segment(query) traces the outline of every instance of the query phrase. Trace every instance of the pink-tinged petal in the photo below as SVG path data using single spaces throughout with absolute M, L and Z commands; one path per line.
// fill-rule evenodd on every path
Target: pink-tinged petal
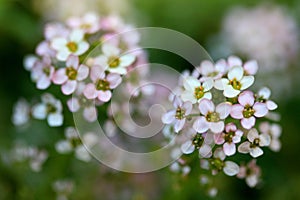
M 258 175 L 255 174 L 247 176 L 245 180 L 246 180 L 247 185 L 252 188 L 256 186 L 259 181 L 259 179 Z
M 214 72 L 214 67 L 213 63 L 207 60 L 206 60 L 202 62 L 200 66 L 200 72 L 204 75 L 206 76 Z
M 251 148 L 250 151 L 250 155 L 255 158 L 259 157 L 259 156 L 263 155 L 263 150 L 259 147 L 253 147 L 255 148 Z
M 177 133 L 182 129 L 185 124 L 186 119 L 181 119 L 183 120 L 175 120 L 174 129 L 175 132 Z
M 206 115 L 207 115 L 208 112 L 213 112 L 215 111 L 215 107 L 213 102 L 210 100 L 206 99 L 202 99 L 199 103 L 199 109 L 201 113 L 201 114 Z
M 280 126 L 277 124 L 272 124 L 271 128 L 271 132 L 272 138 L 279 138 L 281 136 L 282 130 L 281 126 Z
M 175 120 L 176 110 L 171 110 L 166 113 L 162 115 L 162 122 L 165 124 L 170 124 Z
M 230 114 L 232 118 L 238 119 L 242 119 L 243 117 L 243 112 L 244 108 L 243 106 L 239 104 L 234 104 L 236 105 L 231 106 L 231 109 Z
M 195 148 L 195 147 L 192 142 L 193 141 L 189 140 L 188 141 L 184 143 L 181 145 L 181 149 L 182 153 L 186 154 L 190 154 L 194 152 Z
M 125 75 L 127 73 L 127 69 L 124 67 L 118 66 L 120 67 L 114 68 L 108 68 L 107 70 L 112 73 L 117 73 L 123 75 Z
M 120 65 L 124 67 L 126 67 L 132 64 L 133 64 L 133 63 L 135 60 L 136 59 L 135 56 L 131 55 L 125 55 L 121 57 L 120 58 Z
M 91 106 L 92 107 L 86 107 L 83 112 L 83 115 L 86 120 L 90 122 L 93 122 L 97 120 L 97 111 L 95 107 Z
M 271 141 L 271 138 L 269 134 L 265 133 L 260 135 L 259 136 L 259 141 L 260 139 L 259 145 L 262 146 L 269 146 Z
M 225 85 L 224 91 L 223 93 L 225 97 L 232 98 L 237 96 L 240 92 L 240 90 L 237 90 L 235 89 L 230 85 L 226 86 Z
M 106 90 L 108 91 L 99 91 L 98 96 L 98 98 L 100 101 L 107 102 L 111 99 L 112 94 L 110 90 Z
M 270 100 L 266 101 L 266 103 L 268 110 L 273 110 L 277 109 L 278 105 L 273 101 Z
M 253 108 L 255 111 L 254 116 L 258 117 L 262 117 L 266 115 L 268 113 L 268 109 L 266 104 L 264 103 L 262 103 L 256 102 L 253 107 Z
M 242 66 L 242 62 L 241 59 L 235 56 L 230 56 L 228 59 L 228 63 L 229 67 L 240 66 Z
M 80 65 L 80 66 L 77 73 L 77 80 L 80 81 L 81 81 L 87 78 L 89 74 L 89 69 L 88 67 L 84 65 Z
M 225 144 L 224 142 L 223 149 L 224 153 L 228 156 L 234 155 L 236 151 L 236 147 L 234 143 L 232 142 L 230 143 L 226 142 Z
M 219 79 L 214 82 L 214 87 L 219 90 L 224 90 L 226 86 L 230 85 L 229 84 L 229 80 L 225 78 L 221 78 L 223 79 Z
M 253 117 L 247 118 L 243 118 L 241 121 L 241 125 L 246 129 L 250 129 L 255 125 L 255 121 L 256 121 L 255 117 L 251 116 Z
M 226 175 L 230 176 L 234 176 L 238 174 L 239 172 L 239 166 L 235 163 L 231 161 L 225 161 L 225 165 L 223 169 L 223 171 Z
M 220 122 L 211 122 L 209 123 L 209 127 L 213 133 L 219 133 L 223 131 L 224 129 L 224 122 L 222 121 L 218 121 Z
M 51 43 L 52 44 L 50 44 L 53 49 L 58 50 L 59 50 L 66 47 L 67 41 L 65 38 L 54 38 Z
M 104 45 L 103 43 L 102 49 L 103 53 L 107 56 L 109 57 L 110 56 L 118 56 L 120 53 L 120 48 L 119 50 L 116 46 L 106 43 Z
M 200 133 L 204 133 L 205 132 L 209 129 L 209 125 L 206 120 L 205 117 L 198 117 L 193 124 L 193 126 L 194 130 Z
M 68 76 L 66 74 L 65 68 L 60 68 L 62 69 L 58 69 L 54 74 L 52 79 L 55 84 L 61 84 L 65 83 L 68 79 Z
M 251 148 L 250 147 L 250 142 L 247 141 L 239 145 L 238 150 L 238 152 L 243 153 L 245 154 L 250 152 Z
M 42 75 L 37 81 L 37 88 L 42 90 L 48 88 L 50 86 L 51 82 L 51 81 L 46 75 Z
M 91 69 L 90 77 L 93 82 L 94 80 L 94 82 L 98 80 L 99 79 L 104 79 L 105 77 L 105 72 L 104 68 L 98 65 L 94 65 Z
M 185 115 L 189 115 L 191 113 L 193 106 L 191 102 L 185 102 L 182 106 L 182 107 L 185 111 Z
M 225 60 L 223 59 L 221 59 L 217 61 L 215 65 L 216 70 L 222 74 L 225 74 L 228 69 L 228 66 Z
M 208 78 L 207 80 L 202 83 L 203 88 L 204 86 L 204 91 L 206 92 L 210 90 L 214 85 L 214 82 L 212 78 Z
M 72 94 L 75 90 L 77 85 L 77 81 L 68 80 L 65 84 L 63 84 L 61 88 L 62 92 L 66 95 L 68 95 Z
M 71 54 L 67 48 L 62 48 L 64 49 L 61 49 L 57 52 L 56 57 L 59 61 L 66 61 L 69 55 Z
M 265 87 L 264 87 L 260 89 L 258 93 L 258 96 L 264 98 L 265 99 L 269 99 L 271 95 L 271 90 L 269 88 Z
M 242 138 L 243 132 L 241 130 L 237 130 L 235 133 L 235 135 L 232 139 L 233 142 L 235 143 L 239 143 L 241 140 L 241 136 Z
M 199 151 L 199 155 L 204 158 L 208 158 L 212 156 L 212 148 L 208 145 L 207 144 L 203 144 L 200 148 Z
M 95 99 L 98 95 L 98 91 L 96 89 L 94 84 L 87 84 L 83 92 L 84 96 L 88 99 Z
M 53 113 L 49 114 L 47 118 L 47 123 L 48 121 L 49 126 L 53 127 L 57 127 L 62 125 L 63 123 L 63 115 L 60 113 L 54 113 L 52 114 Z
M 72 97 L 74 98 L 72 98 L 67 101 L 67 105 L 70 111 L 73 112 L 77 112 L 80 108 L 80 104 L 78 98 Z
M 254 82 L 254 76 L 244 76 L 240 82 L 242 86 L 241 85 L 241 90 L 244 90 L 250 87 Z
M 234 80 L 235 78 L 238 82 L 239 81 L 243 78 L 244 70 L 241 66 L 235 66 L 231 68 L 228 73 L 228 79 L 230 80 Z
M 216 112 L 219 113 L 220 117 L 219 115 L 220 119 L 224 119 L 230 114 L 231 110 L 231 106 L 230 104 L 225 102 L 226 103 L 220 103 L 216 108 Z
M 89 43 L 83 41 L 78 44 L 78 48 L 76 52 L 73 54 L 77 55 L 81 55 L 86 52 L 89 48 Z
M 108 74 L 106 80 L 107 78 L 107 82 L 108 80 L 110 84 L 110 88 L 113 89 L 115 88 L 121 83 L 122 79 L 120 75 L 118 74 L 110 73 L 112 74 Z
M 247 137 L 250 142 L 252 142 L 257 138 L 259 138 L 259 133 L 258 135 L 257 129 L 254 128 L 252 129 L 248 132 Z
M 214 134 L 214 140 L 216 144 L 220 144 L 219 145 L 224 143 L 225 141 L 224 137 L 224 133 L 216 133 L 218 134 Z
M 67 60 L 66 62 L 66 66 L 69 67 L 74 67 L 72 68 L 77 69 L 79 64 L 79 60 L 78 56 L 72 55 L 70 55 Z
M 249 60 L 251 61 L 247 61 L 244 65 L 244 68 L 247 73 L 247 74 L 251 75 L 255 75 L 256 74 L 258 69 L 258 65 L 257 61 L 253 60 Z
M 79 29 L 76 29 L 72 31 L 70 35 L 70 41 L 77 42 L 79 42 L 83 39 L 84 35 L 84 31 Z
M 183 103 L 179 97 L 177 96 L 175 96 L 173 102 L 174 109 L 175 108 L 181 107 Z
M 249 91 L 245 91 L 241 93 L 238 98 L 238 102 L 243 106 L 250 105 L 248 106 L 252 106 L 253 105 L 255 100 L 253 92 Z
M 225 130 L 227 133 L 233 131 L 231 132 L 236 132 L 237 130 L 237 128 L 235 124 L 233 123 L 228 123 L 227 125 L 226 123 Z
M 281 147 L 281 142 L 277 139 L 273 139 L 270 144 L 269 148 L 273 151 L 277 152 L 280 151 Z

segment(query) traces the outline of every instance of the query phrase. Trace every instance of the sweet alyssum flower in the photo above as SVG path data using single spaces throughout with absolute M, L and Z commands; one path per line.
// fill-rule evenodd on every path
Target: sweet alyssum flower
M 265 133 L 259 134 L 257 130 L 258 129 L 253 128 L 248 132 L 247 137 L 248 141 L 243 142 L 238 148 L 238 151 L 241 153 L 250 153 L 251 156 L 255 158 L 260 156 L 263 154 L 263 150 L 260 147 L 269 146 L 270 142 L 271 139 L 269 134 Z
M 88 77 L 89 73 L 89 68 L 83 64 L 79 65 L 79 60 L 78 56 L 70 55 L 67 60 L 66 62 L 66 66 L 65 68 L 61 68 L 56 71 L 53 77 L 53 82 L 56 84 L 60 84 L 62 85 L 61 89 L 64 94 L 67 95 L 72 94 L 76 89 L 78 82 L 78 81 L 82 81 Z
M 100 30 L 101 26 L 100 22 L 100 18 L 97 14 L 93 13 L 86 13 L 84 16 L 80 17 L 72 17 L 67 20 L 67 25 L 74 29 L 80 29 L 85 31 L 85 33 L 91 34 L 95 33 Z
M 233 105 L 230 113 L 231 117 L 237 119 L 241 119 L 241 123 L 244 128 L 248 129 L 252 128 L 255 124 L 256 120 L 256 117 L 261 118 L 259 117 L 264 117 L 268 112 L 268 110 L 266 104 L 258 102 L 255 102 L 255 100 L 253 92 L 249 91 L 245 91 L 239 95 L 238 100 L 239 104 L 235 104 Z
M 234 123 L 230 123 L 225 126 L 225 131 L 222 132 L 214 135 L 216 144 L 223 144 L 223 150 L 225 154 L 225 155 L 230 156 L 235 154 L 236 152 L 236 143 L 239 143 L 241 140 L 242 135 L 243 137 L 243 133 L 242 131 L 237 129 L 236 125 Z
M 55 50 L 57 51 L 56 56 L 57 59 L 61 61 L 66 61 L 69 55 L 77 55 L 77 56 L 81 55 L 87 51 L 89 47 L 89 43 L 84 40 L 84 34 L 83 30 L 78 29 L 74 29 L 67 37 L 56 37 L 52 39 L 51 43 L 51 47 Z
M 264 87 L 259 90 L 257 95 L 258 101 L 265 103 L 266 103 L 266 105 L 269 110 L 273 110 L 277 109 L 278 105 L 273 101 L 269 99 L 271 95 L 271 90 L 269 88 L 265 87 Z
M 103 69 L 99 66 L 93 66 L 91 70 L 90 77 L 93 82 L 94 83 L 88 83 L 85 88 L 83 92 L 86 98 L 91 99 L 99 98 L 98 99 L 103 102 L 106 102 L 110 100 L 112 95 L 111 90 L 115 88 L 120 84 L 122 80 L 120 75 L 116 73 L 110 73 L 106 74 Z
M 94 65 L 101 65 L 99 66 L 106 68 L 104 69 L 112 73 L 117 73 L 123 75 L 127 73 L 127 69 L 126 68 L 130 66 L 135 60 L 136 59 L 134 55 L 130 54 L 122 54 L 121 49 L 118 48 L 114 45 L 109 43 L 105 43 L 104 45 L 103 43 L 102 49 L 103 55 L 98 56 L 94 61 Z
M 184 79 L 183 84 L 184 90 L 181 95 L 181 99 L 186 102 L 187 101 L 189 101 L 193 103 L 193 104 L 200 101 L 202 98 L 211 99 L 212 96 L 210 92 L 208 91 L 213 87 L 213 83 L 214 84 L 212 79 L 208 79 L 202 83 L 197 79 L 191 76 L 189 76 Z
M 195 121 L 193 125 L 193 127 L 197 132 L 202 133 L 203 133 L 210 129 L 211 131 L 215 133 L 219 133 L 223 131 L 224 129 L 224 121 L 223 121 L 229 114 L 231 109 L 231 105 L 230 104 L 225 102 L 220 104 L 215 107 L 214 103 L 210 100 L 206 99 L 202 99 L 199 103 L 199 107 L 200 112 L 203 116 L 198 117 Z
M 177 96 L 175 96 L 173 101 L 173 105 L 175 109 L 169 111 L 162 116 L 162 122 L 166 124 L 174 124 L 174 131 L 178 133 L 183 127 L 186 121 L 186 117 L 191 113 L 192 109 L 192 103 L 190 102 L 185 102 L 183 103 L 181 99 Z
M 215 63 L 215 64 L 210 61 L 206 60 L 202 62 L 199 68 L 199 71 L 202 76 L 200 80 L 206 80 L 207 78 L 211 78 L 215 80 L 218 79 L 220 79 L 225 73 L 226 75 L 227 69 L 228 71 L 228 66 L 225 60 L 223 59 L 220 60 Z
M 255 187 L 258 183 L 260 181 L 261 171 L 260 167 L 256 164 L 256 160 L 254 159 L 245 165 L 241 165 L 240 168 L 240 170 L 238 174 L 237 173 L 237 177 L 241 179 L 245 179 L 246 182 L 249 187 Z
M 28 102 L 24 99 L 20 99 L 14 106 L 13 110 L 12 121 L 15 126 L 20 126 L 25 124 L 29 121 L 30 117 L 30 106 Z
M 252 76 L 245 76 L 243 67 L 239 65 L 236 65 L 231 68 L 230 69 L 228 73 L 227 78 L 223 78 L 215 81 L 215 88 L 219 90 L 224 90 L 223 94 L 224 94 L 225 97 L 232 98 L 237 96 L 241 91 L 246 89 L 252 85 L 254 81 L 254 77 Z
M 48 125 L 54 127 L 61 126 L 63 123 L 62 106 L 61 101 L 55 98 L 55 97 L 48 93 L 46 93 L 41 97 L 42 101 L 42 102 L 37 104 L 32 107 L 32 116 L 37 119 L 47 119 Z
M 259 131 L 265 134 L 269 134 L 271 138 L 271 139 L 269 147 L 272 151 L 278 152 L 279 151 L 281 147 L 281 143 L 279 139 L 279 138 L 281 135 L 282 129 L 280 125 L 274 123 L 272 124 L 268 122 L 262 122 L 259 127 Z

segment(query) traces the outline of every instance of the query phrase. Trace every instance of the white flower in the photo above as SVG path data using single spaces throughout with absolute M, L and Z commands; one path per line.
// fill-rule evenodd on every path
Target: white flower
M 87 43 L 84 39 L 84 33 L 82 30 L 76 29 L 72 31 L 68 37 L 55 37 L 51 42 L 51 47 L 55 50 L 57 51 L 56 58 L 61 61 L 66 61 L 69 55 L 73 54 L 78 56 L 81 55 L 87 51 L 89 47 L 89 43 Z
M 261 170 L 259 166 L 257 166 L 256 161 L 256 160 L 252 159 L 245 167 L 244 165 L 240 166 L 240 170 L 238 174 L 237 173 L 237 177 L 242 179 L 245 178 L 247 185 L 252 188 L 253 187 L 255 187 L 258 183 L 260 178 L 261 172 Z
M 13 110 L 12 121 L 14 125 L 18 126 L 26 124 L 29 121 L 30 117 L 30 107 L 28 103 L 25 99 L 20 99 L 14 106 Z
M 228 66 L 225 60 L 223 59 L 220 60 L 215 63 L 217 64 L 213 64 L 211 61 L 207 60 L 203 61 L 200 66 L 199 69 L 199 71 L 203 77 L 201 77 L 200 81 L 205 80 L 208 78 L 211 78 L 215 80 L 220 78 L 227 72 L 228 68 Z
M 277 109 L 278 106 L 277 105 L 274 101 L 270 100 L 269 99 L 271 95 L 271 90 L 269 88 L 265 87 L 261 88 L 258 92 L 258 97 L 259 101 L 265 102 L 267 106 L 268 110 L 273 110 Z
M 238 147 L 238 151 L 241 153 L 250 153 L 251 156 L 255 158 L 260 156 L 263 154 L 263 150 L 259 147 L 269 146 L 270 145 L 270 141 L 271 139 L 269 135 L 265 133 L 260 134 L 256 131 L 258 130 L 254 128 L 248 132 L 247 137 L 249 141 L 247 141 L 243 143 Z
M 223 78 L 215 81 L 215 88 L 219 90 L 224 90 L 223 94 L 224 94 L 225 97 L 232 98 L 237 96 L 241 91 L 246 89 L 252 85 L 254 81 L 254 77 L 252 76 L 244 76 L 244 71 L 243 67 L 239 66 L 233 66 L 229 71 L 227 77 L 228 78 Z
M 120 49 L 113 45 L 108 43 L 104 43 L 106 44 L 103 44 L 102 49 L 103 55 L 98 56 L 94 61 L 94 65 L 99 65 L 104 68 L 108 71 L 112 73 L 117 73 L 123 75 L 127 73 L 127 69 L 126 68 L 131 65 L 135 61 L 136 57 L 132 54 L 128 54 L 122 55 Z
M 193 104 L 200 101 L 202 98 L 211 99 L 212 97 L 211 93 L 208 91 L 213 87 L 213 83 L 214 84 L 212 79 L 208 79 L 202 83 L 197 79 L 191 76 L 189 76 L 185 78 L 183 82 L 183 86 L 185 90 L 182 92 L 181 97 L 184 102 L 189 101 L 193 103 Z
M 259 126 L 259 130 L 263 133 L 269 134 L 271 138 L 271 141 L 269 147 L 272 151 L 278 152 L 281 148 L 281 142 L 279 138 L 281 136 L 282 130 L 281 126 L 277 124 L 271 124 L 267 122 L 262 122 Z
M 94 33 L 100 30 L 101 26 L 100 25 L 100 18 L 97 14 L 93 13 L 90 12 L 81 17 L 73 17 L 68 19 L 67 22 L 68 26 L 69 26 L 74 29 L 81 29 L 90 34 Z
M 200 112 L 203 116 L 198 117 L 195 121 L 193 125 L 194 130 L 200 133 L 203 133 L 210 129 L 213 133 L 219 133 L 223 131 L 224 129 L 224 121 L 221 120 L 224 120 L 229 114 L 231 109 L 231 105 L 228 103 L 221 103 L 215 107 L 214 103 L 210 100 L 206 99 L 202 99 L 199 104 L 199 108 Z
M 173 101 L 173 105 L 175 109 L 169 111 L 162 116 L 162 122 L 165 124 L 174 124 L 174 128 L 175 132 L 178 132 L 183 128 L 186 121 L 186 117 L 191 113 L 192 109 L 192 103 L 190 102 L 185 102 L 184 104 L 178 96 L 175 96 Z
M 63 124 L 62 105 L 60 101 L 61 100 L 56 99 L 50 94 L 47 93 L 42 96 L 42 102 L 33 106 L 32 110 L 32 114 L 34 118 L 42 120 L 47 118 L 47 123 L 48 121 L 49 126 L 55 127 L 60 126 Z

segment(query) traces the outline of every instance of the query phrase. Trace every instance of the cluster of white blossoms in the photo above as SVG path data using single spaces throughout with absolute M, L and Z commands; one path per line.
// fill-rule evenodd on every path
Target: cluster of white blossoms
M 92 132 L 83 133 L 81 138 L 73 125 L 65 122 L 66 117 L 82 110 L 82 114 L 87 123 L 94 122 L 98 119 L 98 110 L 101 108 L 104 116 L 106 107 L 102 105 L 110 101 L 112 96 L 112 90 L 119 86 L 123 81 L 125 87 L 123 92 L 128 95 L 138 96 L 138 93 L 133 94 L 135 89 L 144 81 L 147 74 L 147 55 L 138 45 L 140 38 L 139 34 L 132 25 L 124 23 L 120 17 L 114 15 L 102 17 L 94 13 L 88 13 L 80 17 L 72 17 L 67 19 L 65 23 L 50 23 L 45 26 L 44 35 L 44 40 L 37 45 L 35 55 L 29 55 L 25 57 L 24 62 L 25 69 L 30 72 L 32 82 L 34 82 L 38 90 L 46 91 L 41 96 L 40 101 L 34 100 L 29 102 L 24 99 L 20 99 L 15 105 L 13 110 L 12 121 L 15 126 L 19 126 L 30 125 L 30 119 L 46 120 L 50 127 L 66 127 L 65 124 L 69 125 L 65 130 L 65 138 L 62 133 L 62 139 L 56 142 L 55 147 L 58 153 L 65 154 L 74 152 L 75 157 L 82 161 L 87 162 L 91 161 L 91 155 L 86 151 L 86 146 L 91 147 L 97 142 L 97 136 Z M 112 127 L 116 127 L 115 123 L 113 119 L 108 121 Z M 143 65 L 143 69 L 139 69 L 138 65 Z M 144 90 L 139 93 L 148 93 Z
M 167 125 L 164 130 L 164 135 L 170 138 L 170 136 L 176 137 L 177 144 L 181 145 L 180 151 L 184 154 L 190 154 L 195 153 L 199 154 L 200 162 L 200 166 L 204 169 L 210 170 L 213 176 L 222 171 L 229 176 L 237 176 L 240 178 L 245 178 L 247 183 L 250 187 L 254 187 L 259 181 L 260 171 L 256 163 L 255 159 L 261 156 L 265 148 L 268 147 L 274 151 L 280 150 L 280 143 L 279 138 L 281 133 L 281 129 L 279 125 L 275 123 L 270 123 L 269 115 L 277 108 L 277 104 L 270 99 L 271 92 L 268 88 L 264 87 L 257 92 L 254 92 L 249 89 L 255 80 L 254 76 L 258 69 L 257 61 L 251 60 L 243 63 L 241 59 L 235 56 L 231 56 L 226 60 L 222 59 L 215 63 L 208 61 L 203 61 L 191 74 L 184 72 L 179 82 L 179 86 L 174 90 L 176 94 L 171 94 L 174 109 L 167 111 L 162 117 L 162 122 Z M 171 167 L 172 170 L 177 171 L 188 165 L 187 155 L 183 155 L 179 162 L 175 162 Z M 247 160 L 239 160 L 234 157 L 239 153 L 244 154 L 249 154 L 249 160 L 254 159 L 251 163 L 243 167 L 238 163 L 243 163 Z
M 231 48 L 233 52 L 259 61 L 261 72 L 268 72 L 282 69 L 286 67 L 297 58 L 297 56 L 299 49 L 299 34 L 298 36 L 299 29 L 295 20 L 289 15 L 285 9 L 279 6 L 273 6 L 268 4 L 266 5 L 262 5 L 252 8 L 239 7 L 230 10 L 223 21 L 222 40 L 227 42 L 227 48 Z

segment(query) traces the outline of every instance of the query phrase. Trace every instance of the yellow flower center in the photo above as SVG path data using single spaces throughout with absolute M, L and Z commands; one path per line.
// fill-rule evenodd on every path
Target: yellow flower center
M 70 51 L 74 53 L 75 52 L 78 50 L 78 45 L 74 42 L 70 42 L 66 44 L 68 45 L 67 46 Z
M 219 113 L 215 112 L 209 112 L 206 116 L 207 121 L 210 122 L 218 122 L 220 120 Z
M 96 89 L 99 90 L 105 91 L 110 89 L 110 83 L 105 79 L 99 79 L 96 83 Z
M 197 100 L 201 99 L 204 95 L 204 88 L 201 86 L 197 87 L 196 87 L 194 91 L 194 95 Z
M 179 107 L 178 107 L 176 111 L 175 118 L 181 120 L 185 117 L 185 110 Z
M 229 81 L 229 83 L 234 89 L 239 90 L 240 90 L 242 86 L 241 83 L 234 78 L 234 79 Z
M 77 75 L 77 71 L 72 67 L 67 67 L 66 70 L 66 74 L 70 80 L 76 80 Z
M 255 111 L 251 106 L 247 105 L 246 105 L 243 111 L 243 116 L 246 118 L 250 118 L 252 116 L 254 116 L 252 115 L 256 112 Z
M 114 68 L 118 67 L 120 63 L 120 59 L 117 57 L 112 56 L 112 58 L 111 56 L 108 60 L 108 64 L 110 68 Z

